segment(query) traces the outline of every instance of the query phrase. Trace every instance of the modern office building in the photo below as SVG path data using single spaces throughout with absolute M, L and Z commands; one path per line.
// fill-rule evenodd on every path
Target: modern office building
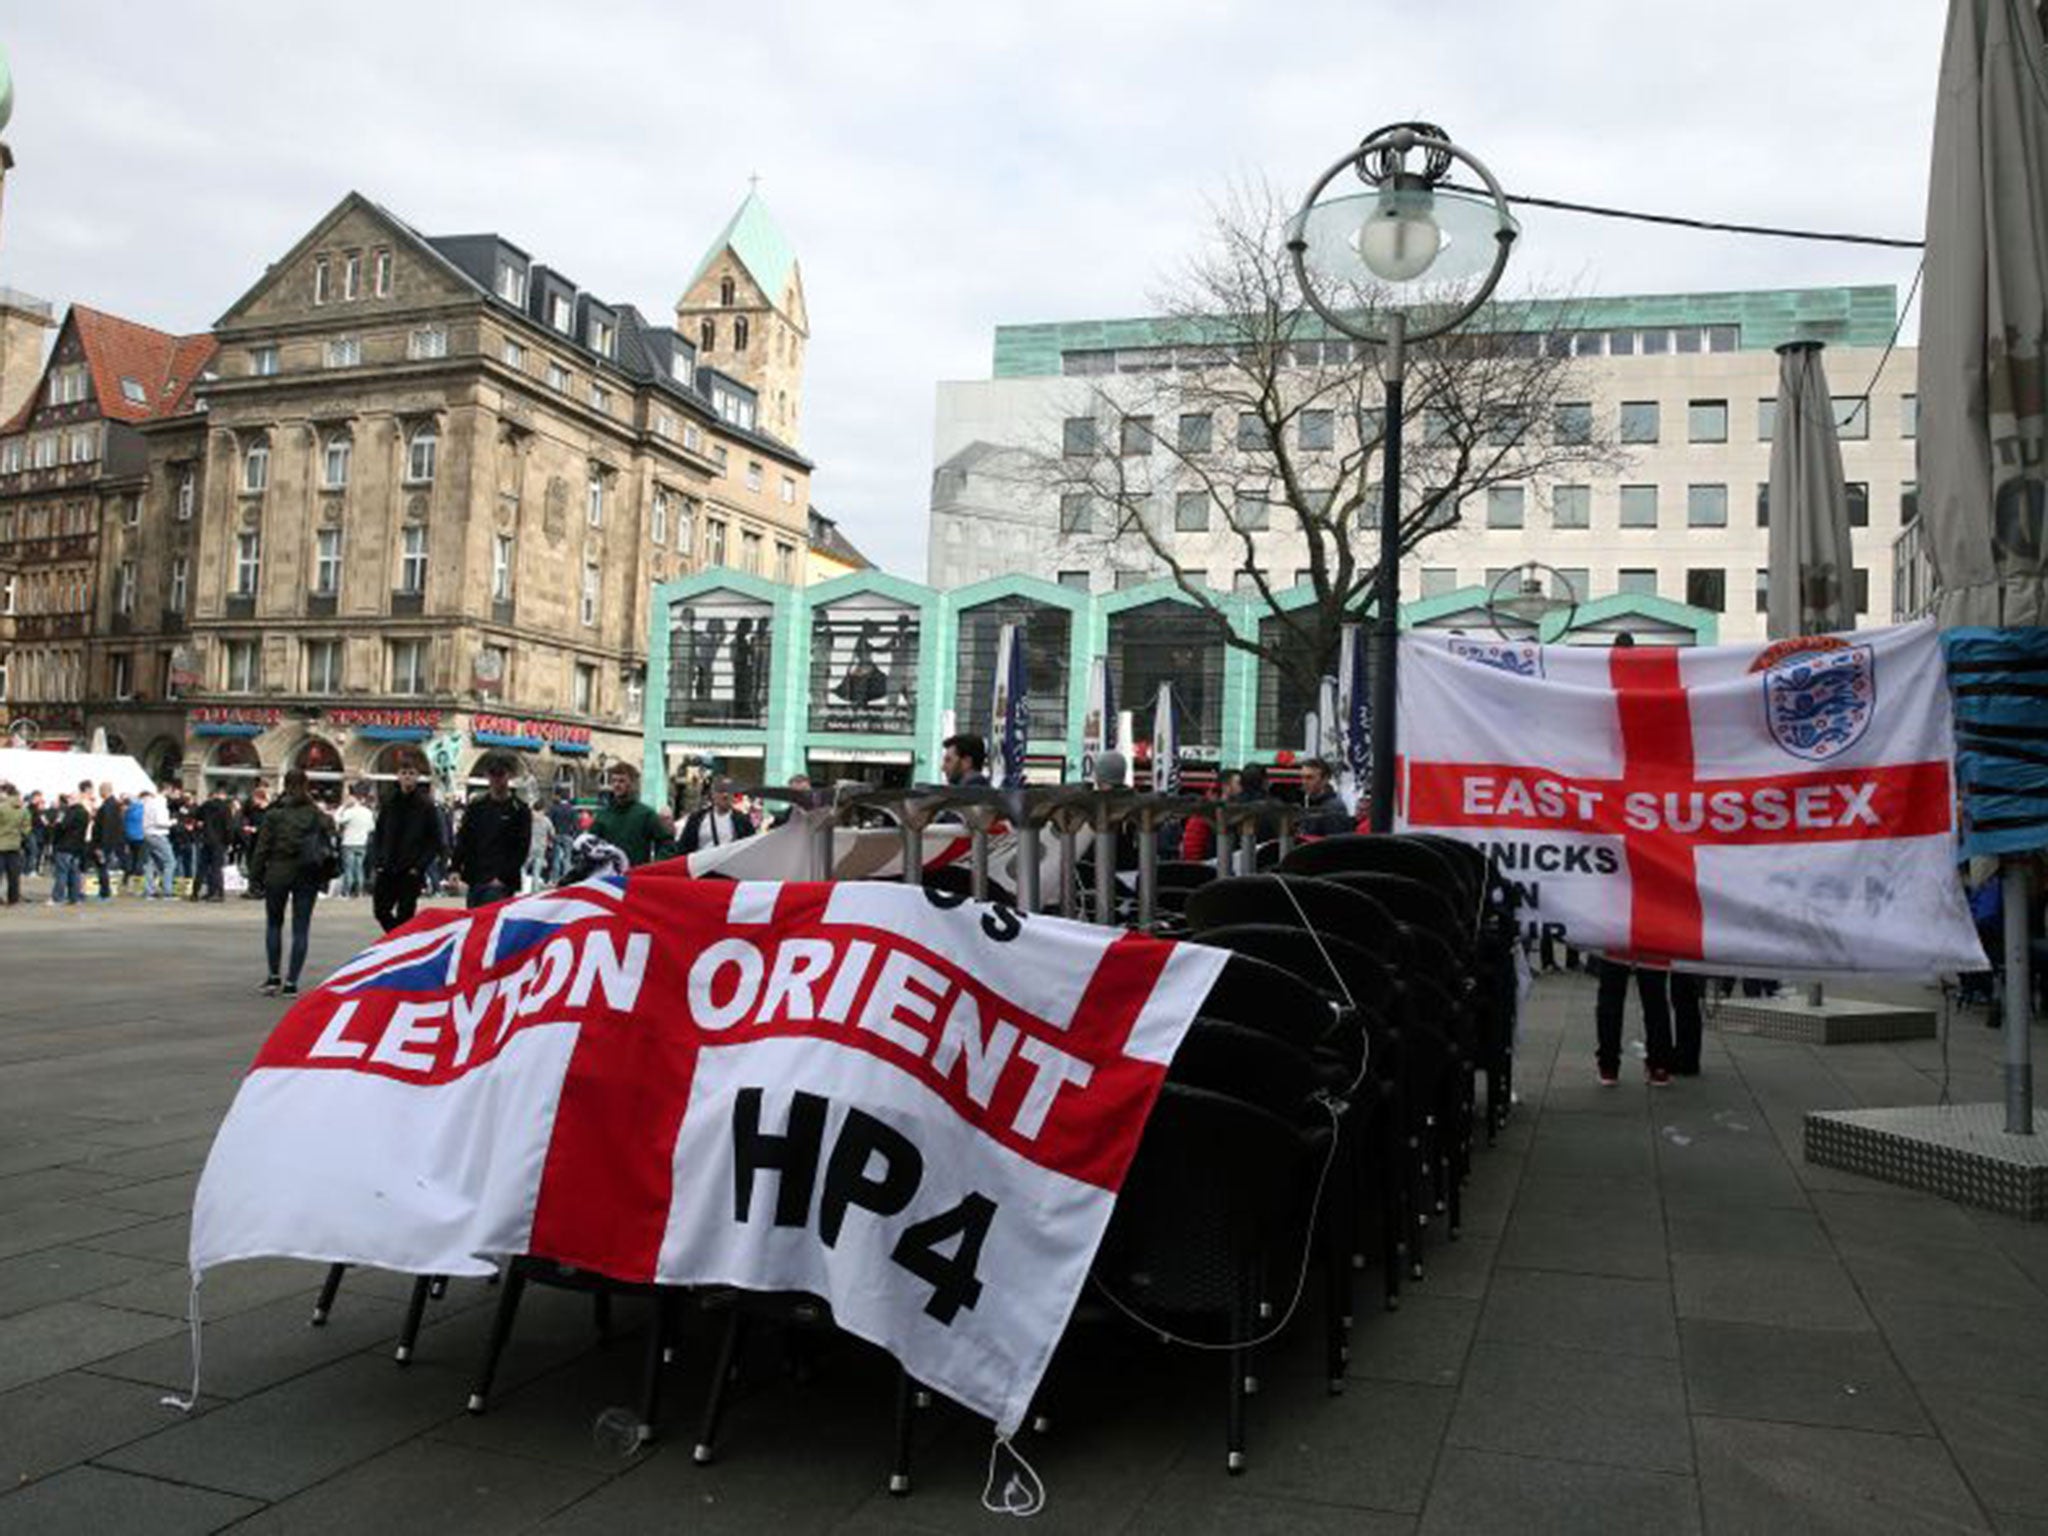
M 1403 562 L 1402 597 L 1411 604 L 1487 583 L 1526 560 L 1539 559 L 1563 572 L 1578 597 L 1653 596 L 1717 613 L 1726 641 L 1763 636 L 1768 466 L 1779 370 L 1778 345 L 1818 339 L 1837 404 L 1852 520 L 1858 612 L 1881 624 L 1894 612 L 1892 541 L 1915 516 L 1916 351 L 1894 346 L 1898 297 L 1890 286 L 1592 298 L 1517 306 L 1518 342 L 1572 360 L 1543 431 L 1596 431 L 1619 451 L 1612 470 L 1495 484 L 1460 507 L 1459 524 L 1431 536 Z M 1119 400 L 1157 400 L 1175 370 L 1214 366 L 1214 348 L 1188 345 L 1184 324 L 1156 318 L 998 326 L 989 379 L 941 383 L 937 402 L 927 579 L 942 590 L 1027 573 L 1096 595 L 1155 581 L 1166 568 L 1138 538 L 1107 541 L 1068 506 L 1048 469 L 1077 443 L 1114 442 Z M 1182 520 L 1177 500 L 1186 488 L 1153 468 L 1153 519 L 1179 565 L 1224 592 L 1242 583 L 1242 547 L 1204 515 Z M 1278 510 L 1257 538 L 1257 564 L 1281 587 L 1306 564 L 1302 537 Z M 1292 446 L 1310 475 L 1356 444 L 1346 424 L 1302 418 L 1301 429 L 1328 435 Z M 1227 420 L 1194 423 L 1217 455 L 1256 456 L 1256 436 Z M 1373 362 L 1348 341 L 1306 342 L 1318 365 Z M 1427 444 L 1434 429 L 1425 411 L 1408 425 L 1410 446 Z M 1353 533 L 1369 564 L 1377 533 L 1361 526 Z

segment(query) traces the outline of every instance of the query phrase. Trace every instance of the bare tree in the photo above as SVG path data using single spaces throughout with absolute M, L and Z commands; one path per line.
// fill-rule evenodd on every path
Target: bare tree
M 1337 337 L 1303 302 L 1284 244 L 1287 208 L 1269 186 L 1239 190 L 1215 215 L 1212 244 L 1158 300 L 1172 346 L 1093 384 L 1088 415 L 1067 420 L 1060 445 L 1036 457 L 1030 477 L 1060 497 L 1062 535 L 1093 541 L 1112 565 L 1166 574 L 1208 616 L 1225 644 L 1257 654 L 1310 699 L 1321 676 L 1334 672 L 1343 624 L 1360 619 L 1376 583 L 1385 423 L 1375 350 Z M 1404 553 L 1459 524 L 1463 507 L 1498 485 L 1540 486 L 1617 465 L 1621 453 L 1586 412 L 1559 409 L 1587 398 L 1572 369 L 1568 304 L 1496 301 L 1458 333 L 1409 348 L 1399 543 Z M 1207 577 L 1226 558 L 1236 579 L 1248 583 L 1272 621 L 1240 635 Z M 1283 607 L 1295 570 L 1306 571 L 1314 600 Z M 1387 301 L 1382 292 L 1344 295 L 1344 308 L 1367 311 Z M 1273 555 L 1288 554 L 1294 569 L 1276 570 Z

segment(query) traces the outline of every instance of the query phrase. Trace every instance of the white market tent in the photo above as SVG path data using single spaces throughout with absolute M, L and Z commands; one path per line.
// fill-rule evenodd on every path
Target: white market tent
M 24 798 L 39 790 L 52 802 L 59 793 L 75 793 L 80 782 L 89 781 L 95 786 L 111 783 L 117 793 L 131 796 L 156 786 L 135 758 L 125 755 L 0 748 L 0 782 L 12 783 Z

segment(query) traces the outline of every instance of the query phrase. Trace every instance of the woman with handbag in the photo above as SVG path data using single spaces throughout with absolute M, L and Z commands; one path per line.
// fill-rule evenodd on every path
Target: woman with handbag
M 267 995 L 296 996 L 307 950 L 312 911 L 320 891 L 337 876 L 339 863 L 336 828 L 326 812 L 311 796 L 306 772 L 295 768 L 285 774 L 283 795 L 264 815 L 247 865 L 251 887 L 262 892 L 266 905 L 267 978 L 261 989 Z M 288 971 L 280 975 L 283 924 L 287 904 L 292 913 L 292 940 Z

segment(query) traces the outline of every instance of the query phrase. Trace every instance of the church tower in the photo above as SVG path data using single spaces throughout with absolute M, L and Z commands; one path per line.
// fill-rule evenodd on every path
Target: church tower
M 809 329 L 800 270 L 791 246 L 769 214 L 756 188 L 751 190 L 702 258 L 676 307 L 676 330 L 697 345 L 699 360 L 757 391 L 759 426 L 770 435 L 794 447 L 799 444 L 804 354 Z

